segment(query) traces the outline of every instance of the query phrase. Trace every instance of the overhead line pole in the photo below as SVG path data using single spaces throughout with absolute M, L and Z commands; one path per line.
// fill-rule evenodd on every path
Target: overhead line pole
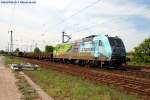
M 11 41 L 10 46 L 10 52 L 13 53 L 13 31 L 11 30 L 12 31 L 8 31 L 8 34 L 10 32 L 11 36 L 10 43 Z
M 8 44 L 8 48 L 7 49 L 9 53 L 9 42 Z

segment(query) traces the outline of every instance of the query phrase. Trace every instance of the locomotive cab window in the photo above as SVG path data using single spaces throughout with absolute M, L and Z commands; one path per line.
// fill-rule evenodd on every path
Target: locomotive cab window
M 108 38 L 111 46 L 122 47 L 124 47 L 124 45 L 122 41 L 123 40 L 116 38 L 118 39 L 111 37 Z
M 103 41 L 99 40 L 99 46 L 102 46 L 102 42 Z

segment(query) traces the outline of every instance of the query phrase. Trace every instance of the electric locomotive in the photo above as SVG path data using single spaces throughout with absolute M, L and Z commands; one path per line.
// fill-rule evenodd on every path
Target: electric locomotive
M 53 53 L 54 60 L 68 62 L 72 63 L 89 64 L 94 64 L 102 66 L 107 64 L 111 65 L 113 64 L 118 65 L 122 65 L 120 64 L 126 63 L 126 52 L 125 47 L 123 42 L 120 38 L 116 36 L 117 37 L 112 37 L 105 35 L 93 35 L 86 37 L 79 40 L 74 41 L 69 43 L 59 44 L 55 47 L 55 49 Z

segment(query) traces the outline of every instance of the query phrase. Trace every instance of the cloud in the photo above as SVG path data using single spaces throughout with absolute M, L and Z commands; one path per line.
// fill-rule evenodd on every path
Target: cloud
M 1 43 L 1 48 L 6 48 L 7 42 L 9 41 L 9 37 L 7 33 L 8 30 L 13 29 L 14 31 L 14 38 L 20 40 L 15 42 L 18 45 L 25 44 L 30 45 L 30 44 L 35 45 L 35 43 L 33 44 L 33 40 L 38 43 L 41 48 L 44 48 L 44 45 L 49 44 L 57 45 L 56 44 L 61 42 L 61 34 L 63 30 L 72 36 L 72 40 L 79 39 L 89 35 L 96 34 L 108 34 L 111 36 L 117 35 L 122 38 L 126 46 L 128 51 L 133 49 L 133 47 L 139 44 L 145 38 L 149 36 L 149 30 L 145 30 L 144 26 L 139 32 L 138 28 L 140 23 L 137 23 L 143 21 L 143 26 L 146 25 L 144 22 L 148 21 L 147 22 L 148 27 L 150 27 L 150 8 L 144 4 L 134 3 L 130 1 L 122 2 L 118 0 L 106 0 L 104 1 L 102 0 L 98 3 L 70 18 L 68 17 L 79 11 L 83 8 L 87 6 L 96 1 L 97 0 L 75 0 L 77 1 L 69 0 L 37 0 L 37 4 L 33 5 L 14 5 L 16 6 L 8 5 L 1 5 L 0 10 L 0 23 L 1 21 L 0 27 L 4 27 L 0 32 L 0 36 L 1 34 L 0 40 L 6 39 L 5 45 Z M 133 18 L 137 20 L 137 17 L 140 18 L 138 22 L 136 23 L 133 22 Z M 10 23 L 12 25 L 10 28 Z M 138 24 L 137 26 L 134 24 Z M 141 32 L 145 32 L 144 34 Z

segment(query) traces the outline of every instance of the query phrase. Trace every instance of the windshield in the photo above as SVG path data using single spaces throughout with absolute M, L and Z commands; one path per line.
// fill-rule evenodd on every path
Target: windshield
M 124 47 L 124 45 L 121 39 L 114 37 L 110 37 L 108 38 L 111 46 L 120 47 Z

